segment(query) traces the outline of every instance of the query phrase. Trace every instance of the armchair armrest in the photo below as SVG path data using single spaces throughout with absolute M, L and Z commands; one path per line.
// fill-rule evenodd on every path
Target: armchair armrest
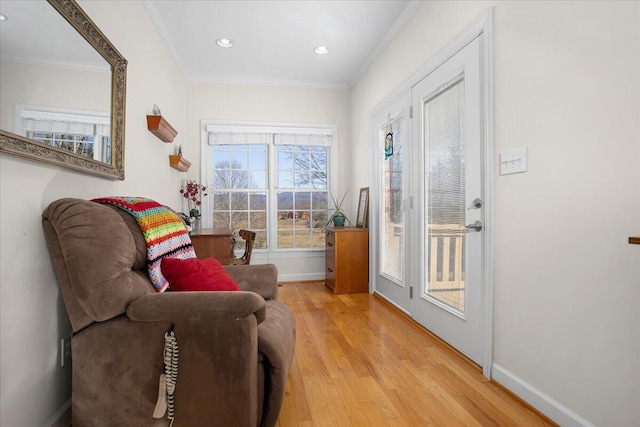
M 243 291 L 252 291 L 262 296 L 265 300 L 272 299 L 277 299 L 277 280 L 278 274 L 277 267 L 272 264 L 258 264 L 256 265 L 224 266 L 225 269 L 229 274 L 238 284 Z
M 124 319 L 131 349 L 144 352 L 144 356 L 138 356 L 140 360 L 152 361 L 156 374 L 143 376 L 146 382 L 149 378 L 156 379 L 163 360 L 164 334 L 171 322 L 175 325 L 174 332 L 179 345 L 179 368 L 176 386 L 176 400 L 175 419 L 183 426 L 215 425 L 220 426 L 258 426 L 258 325 L 265 320 L 266 301 L 256 293 L 239 291 L 235 292 L 171 292 L 147 294 L 130 303 L 127 310 L 128 322 Z M 123 364 L 130 359 L 131 351 L 112 351 L 109 347 L 108 353 L 122 355 Z M 99 328 L 89 328 L 95 331 L 101 342 L 112 342 L 99 332 Z M 151 405 L 148 417 L 154 411 Z M 155 383 L 152 392 L 158 389 Z M 124 340 L 118 339 L 121 346 Z M 153 357 L 145 356 L 151 352 Z
M 237 319 L 254 313 L 258 324 L 264 320 L 266 313 L 266 305 L 264 299 L 252 292 L 164 292 L 166 293 L 147 294 L 133 301 L 127 308 L 127 315 L 131 320 L 152 322 L 159 321 L 177 321 L 220 320 Z

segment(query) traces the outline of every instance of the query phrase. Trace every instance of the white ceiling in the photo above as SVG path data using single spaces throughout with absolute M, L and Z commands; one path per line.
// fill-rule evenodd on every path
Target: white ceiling
M 418 6 L 418 0 L 376 0 L 286 1 L 142 0 L 176 62 L 188 80 L 286 85 L 334 88 L 348 88 L 359 78 Z M 219 48 L 214 41 L 220 38 L 232 39 L 235 44 L 232 48 Z M 313 50 L 318 45 L 328 46 L 331 50 L 328 55 L 316 55 Z

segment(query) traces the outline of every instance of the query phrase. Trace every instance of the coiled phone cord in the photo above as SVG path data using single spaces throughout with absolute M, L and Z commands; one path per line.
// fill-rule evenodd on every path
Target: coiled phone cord
M 174 418 L 174 395 L 178 372 L 178 362 L 179 352 L 178 343 L 172 326 L 169 332 L 165 333 L 165 343 L 164 358 L 167 392 L 167 397 L 168 419 L 171 421 L 169 427 L 172 426 Z
M 177 339 L 174 332 L 174 325 L 171 324 L 170 329 L 164 335 L 165 342 L 163 359 L 164 363 L 164 372 L 160 375 L 158 399 L 153 414 L 153 418 L 160 419 L 167 413 L 167 417 L 170 422 L 169 427 L 173 426 L 174 416 L 174 395 L 178 372 L 178 363 L 179 351 Z

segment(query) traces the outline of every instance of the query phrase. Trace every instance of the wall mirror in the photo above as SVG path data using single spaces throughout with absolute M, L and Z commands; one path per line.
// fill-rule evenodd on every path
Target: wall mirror
M 0 152 L 62 166 L 87 173 L 120 180 L 124 180 L 124 146 L 126 77 L 127 61 L 115 48 L 95 24 L 74 0 L 35 0 L 31 1 L 5 1 L 0 4 L 0 12 L 8 18 L 0 23 Z

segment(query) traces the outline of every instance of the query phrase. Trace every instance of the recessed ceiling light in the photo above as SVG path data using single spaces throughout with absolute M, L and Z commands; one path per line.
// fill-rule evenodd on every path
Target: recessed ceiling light
M 225 48 L 229 48 L 233 46 L 234 44 L 234 42 L 232 40 L 224 38 L 222 38 L 217 40 L 216 39 L 216 44 L 221 47 Z
M 6 21 L 8 19 L 4 14 L 0 14 L 0 21 Z
M 323 55 L 329 53 L 330 49 L 328 47 L 324 46 L 319 46 L 315 48 L 314 51 L 316 54 Z

